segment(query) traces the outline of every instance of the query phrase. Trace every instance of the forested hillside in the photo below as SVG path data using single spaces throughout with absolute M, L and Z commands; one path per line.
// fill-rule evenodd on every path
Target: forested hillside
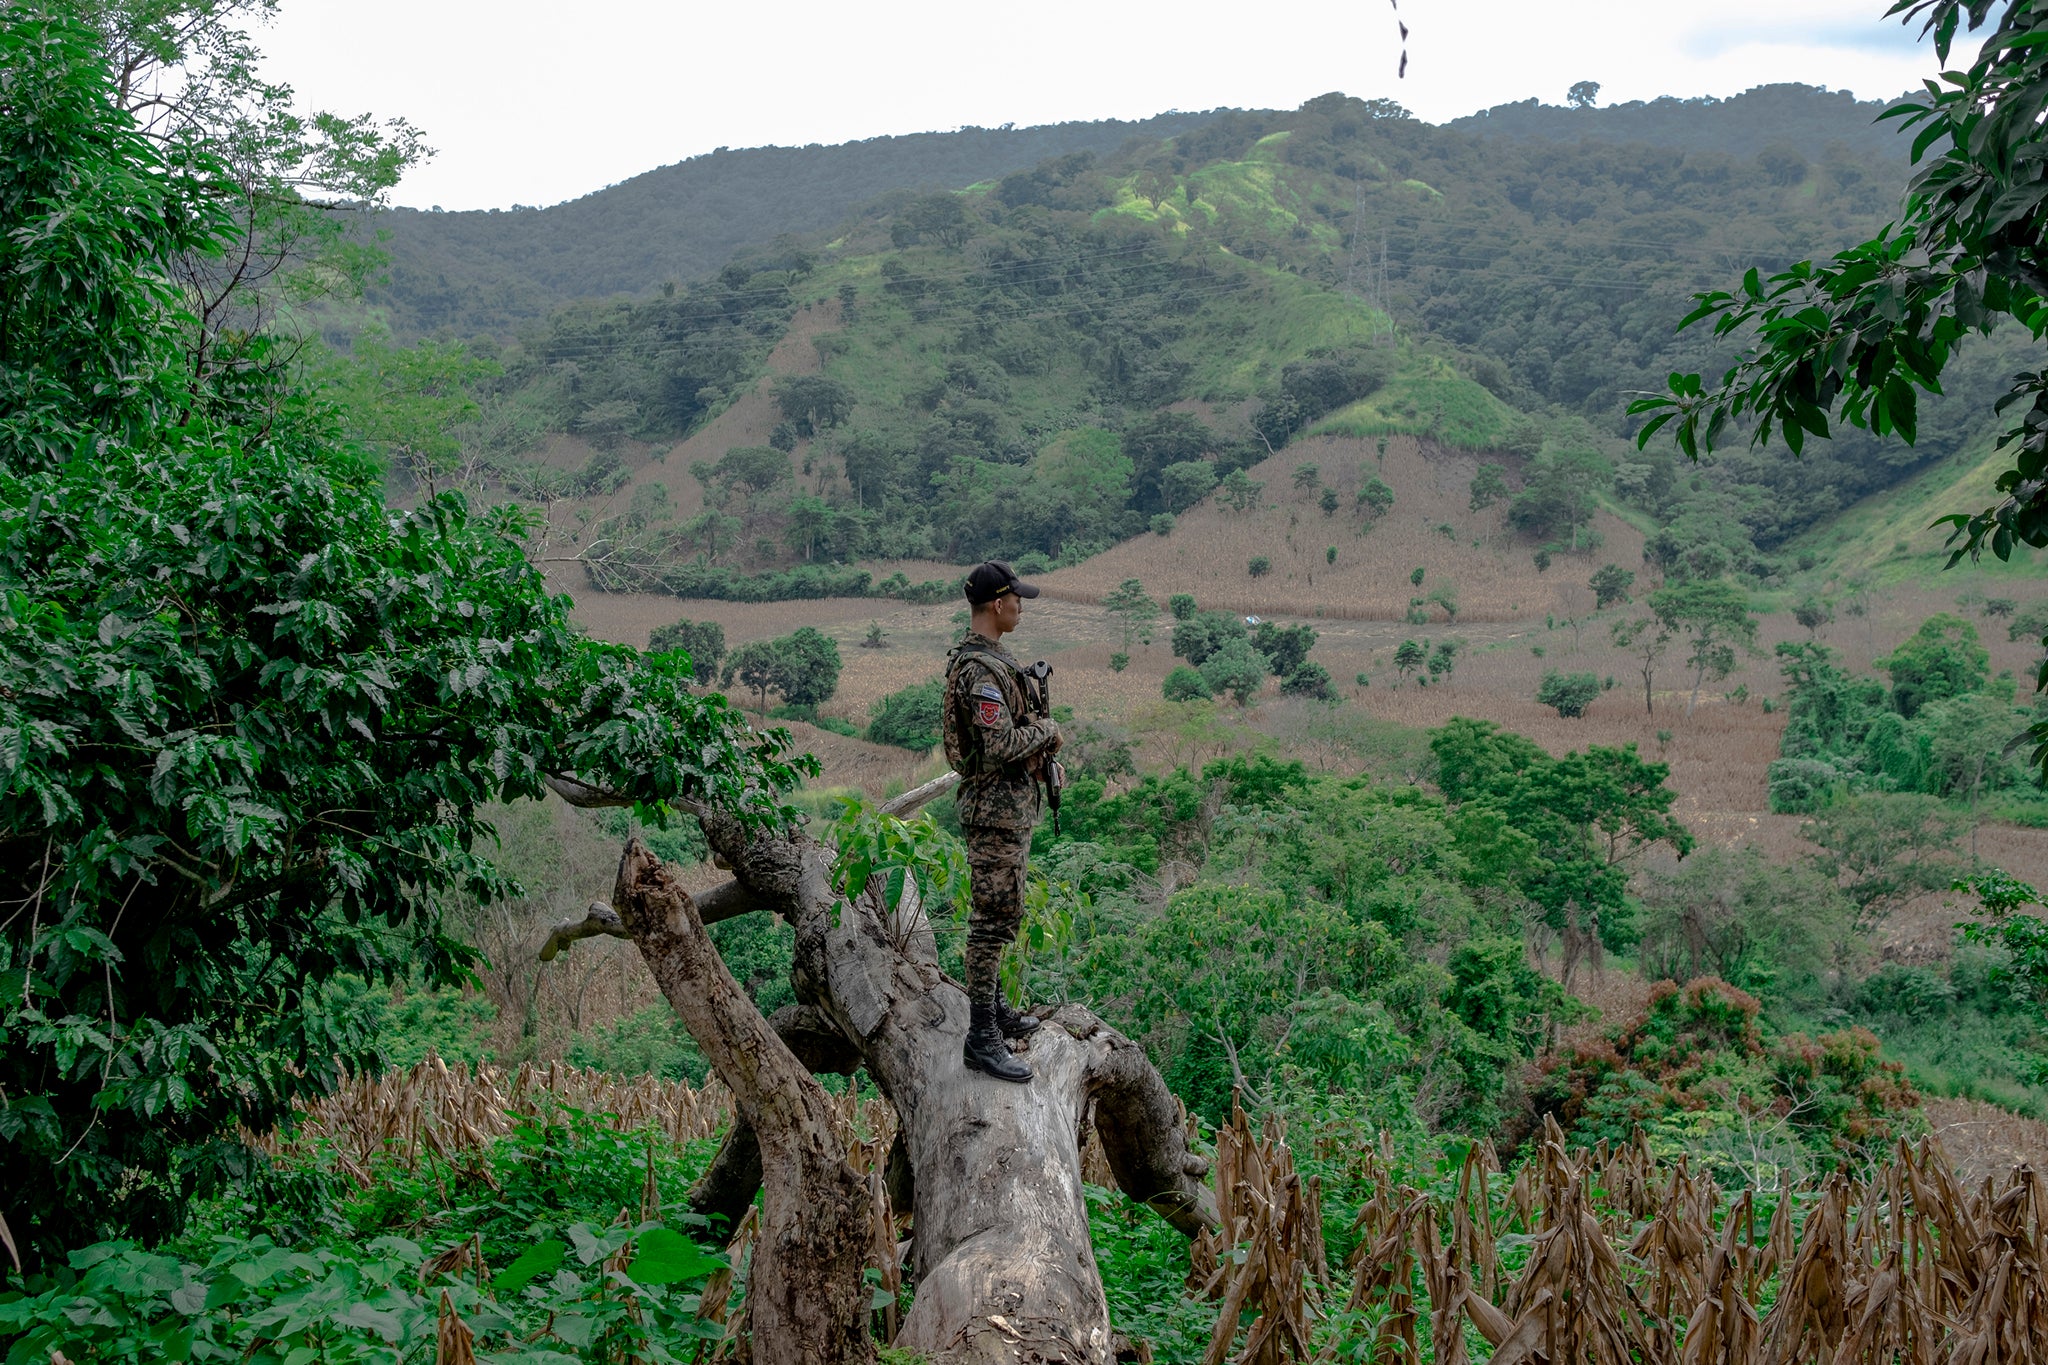
M 1730 352 L 1703 330 L 1673 333 L 1694 289 L 1877 231 L 1901 187 L 1899 158 L 1831 140 L 1815 162 L 1778 143 L 1746 159 L 1718 150 L 1531 141 L 1426 126 L 1392 105 L 1325 95 L 1292 112 L 1223 113 L 1174 138 L 1131 138 L 1109 155 L 1077 151 L 963 190 L 878 200 L 824 232 L 743 250 L 708 280 L 664 283 L 649 299 L 568 304 L 490 354 L 503 366 L 463 438 L 474 460 L 517 496 L 588 502 L 608 559 L 603 581 L 725 596 L 730 573 L 875 557 L 970 558 L 996 553 L 1070 562 L 1147 530 L 1303 432 L 1420 436 L 1439 446 L 1496 451 L 1514 494 L 1528 460 L 1541 478 L 1515 520 L 1531 552 L 1574 533 L 1599 497 L 1632 506 L 1665 528 L 1665 560 L 1702 546 L 1767 578 L 1783 543 L 1864 496 L 1964 449 L 1988 414 L 1983 393 L 2016 356 L 1998 339 L 1967 349 L 1910 447 L 1846 428 L 1796 461 L 1740 449 L 1681 475 L 1665 454 L 1629 451 L 1621 408 L 1672 370 L 1716 368 Z M 770 349 L 800 314 L 815 337 L 817 376 L 777 380 L 783 423 L 749 454 L 720 448 L 655 478 L 637 476 L 634 444 L 671 445 L 755 387 Z M 1777 87 L 1714 106 L 1731 137 L 1760 125 L 1840 131 L 1860 126 L 1873 109 L 1818 91 Z M 548 433 L 573 433 L 594 448 L 580 467 L 563 468 Z M 1661 112 L 1618 110 L 1605 126 L 1659 132 Z M 1371 520 L 1385 509 L 1347 487 L 1347 513 Z M 630 479 L 637 501 L 623 519 L 610 496 Z M 759 591 L 816 593 L 828 586 L 811 570 L 803 585 Z
M 1444 126 L 1478 134 L 1566 142 L 1590 141 L 1650 145 L 1687 151 L 1718 152 L 1745 159 L 1778 147 L 1817 161 L 1838 154 L 1834 149 L 1904 161 L 1908 150 L 1896 121 L 1875 122 L 1889 104 L 1882 100 L 1857 100 L 1852 93 L 1796 84 L 1759 86 L 1731 99 L 1669 97 L 1601 106 L 1595 103 L 1545 106 L 1534 99 L 1495 106 L 1449 122 Z
M 1170 113 L 1141 121 L 1102 120 L 1023 128 L 976 128 L 875 138 L 841 145 L 728 149 L 693 157 L 555 206 L 460 212 L 391 209 L 375 220 L 390 259 L 387 279 L 370 290 L 370 301 L 388 311 L 393 330 L 407 337 L 447 329 L 464 336 L 506 333 L 571 299 L 647 293 L 663 283 L 695 280 L 718 270 L 735 251 L 788 234 L 828 229 L 854 206 L 886 194 L 962 186 L 1076 151 L 1108 154 L 1130 137 L 1159 138 L 1200 126 L 1207 115 Z

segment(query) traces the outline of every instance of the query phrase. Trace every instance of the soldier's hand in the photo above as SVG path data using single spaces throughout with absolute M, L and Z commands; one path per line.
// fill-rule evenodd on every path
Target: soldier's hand
M 1048 758 L 1058 753 L 1063 746 L 1064 736 L 1060 731 L 1056 722 L 1050 721 L 1046 722 L 1052 727 L 1052 735 L 1049 743 L 1043 751 L 1044 755 Z

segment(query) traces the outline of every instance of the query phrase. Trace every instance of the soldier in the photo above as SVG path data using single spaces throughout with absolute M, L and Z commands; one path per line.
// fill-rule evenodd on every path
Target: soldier
M 1023 599 L 1038 597 L 1039 588 L 1019 579 L 1008 564 L 991 561 L 978 566 L 965 579 L 965 593 L 973 613 L 969 631 L 949 655 L 942 729 L 948 763 L 963 776 L 956 800 L 969 858 L 972 906 L 966 952 L 966 980 L 972 1017 L 963 1052 L 964 1064 L 999 1079 L 1022 1083 L 1032 1079 L 1032 1070 L 1010 1053 L 1003 1040 L 1024 1037 L 1039 1027 L 1036 1017 L 1016 1011 L 1001 999 L 997 969 L 1002 951 L 1016 936 L 1022 914 L 1023 881 L 1032 831 L 1040 812 L 1039 783 L 1063 740 L 1056 724 L 1045 711 L 1041 668 L 1036 675 L 1020 666 L 1000 643 L 1018 625 Z

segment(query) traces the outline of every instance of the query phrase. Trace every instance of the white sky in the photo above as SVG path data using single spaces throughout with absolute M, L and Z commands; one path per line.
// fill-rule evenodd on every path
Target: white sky
M 1324 91 L 1395 99 L 1432 123 L 1530 96 L 1556 104 L 1575 80 L 1600 81 L 1602 104 L 1668 95 L 1731 95 L 1758 84 L 1797 80 L 1874 98 L 1895 96 L 1936 71 L 1932 53 L 1896 22 L 1881 22 L 1884 0 L 1725 0 L 1708 7 L 1609 0 L 1403 0 L 1400 16 L 1410 25 L 1408 77 L 1399 81 L 1396 15 L 1379 0 L 1302 0 L 1282 5 L 1055 0 L 989 5 L 900 0 L 879 7 L 791 0 L 764 6 L 633 0 L 283 0 L 279 20 L 258 34 L 270 78 L 294 85 L 304 108 L 405 117 L 423 129 L 438 154 L 404 180 L 394 202 L 451 209 L 553 204 L 715 148 L 840 142 L 877 135 L 1231 107 L 1291 108 Z

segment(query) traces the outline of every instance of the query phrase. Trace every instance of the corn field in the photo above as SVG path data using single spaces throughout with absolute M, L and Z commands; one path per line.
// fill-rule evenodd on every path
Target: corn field
M 1899 1144 L 1887 1163 L 1786 1188 L 1726 1191 L 1683 1159 L 1661 1160 L 1644 1142 L 1573 1150 L 1549 1119 L 1534 1152 L 1509 1174 L 1487 1142 L 1428 1175 L 1382 1142 L 1365 1152 L 1318 1151 L 1367 1196 L 1349 1214 L 1327 1207 L 1323 1178 L 1299 1173 L 1283 1121 L 1271 1114 L 1256 1124 L 1240 1110 L 1215 1135 L 1214 1179 L 1222 1225 L 1190 1246 L 1187 1292 L 1216 1304 L 1217 1319 L 1202 1365 L 1337 1361 L 1390 1365 L 1805 1365 L 2012 1365 L 2048 1361 L 2048 1281 L 2043 1262 L 2048 1183 L 2027 1164 L 1966 1187 L 1933 1140 Z M 432 1058 L 407 1071 L 357 1081 L 306 1111 L 302 1124 L 272 1152 L 327 1146 L 344 1172 L 367 1184 L 378 1162 L 472 1163 L 517 1121 L 575 1107 L 622 1131 L 652 1128 L 677 1143 L 713 1136 L 732 1120 L 726 1092 L 648 1077 L 629 1080 L 566 1066 L 452 1067 Z M 886 1101 L 849 1092 L 833 1101 L 851 1164 L 867 1177 L 874 1230 L 870 1272 L 894 1300 L 914 1226 L 890 1201 L 885 1171 L 895 1123 Z M 1088 1182 L 1114 1186 L 1093 1132 L 1081 1150 Z M 729 1251 L 741 1277 L 753 1234 L 750 1217 Z M 1354 1250 L 1338 1265 L 1325 1233 L 1347 1227 Z M 898 1308 L 877 1312 L 878 1335 L 893 1338 Z M 703 1298 L 723 1309 L 730 1275 Z
M 2048 1360 L 2048 1284 L 2042 1262 L 2048 1187 L 2028 1165 L 1965 1189 L 1934 1142 L 1899 1143 L 1892 1160 L 1860 1176 L 1839 1172 L 1804 1188 L 1727 1193 L 1680 1161 L 1660 1162 L 1644 1144 L 1572 1151 L 1550 1121 L 1535 1152 L 1509 1179 L 1489 1144 L 1473 1145 L 1453 1176 L 1422 1191 L 1403 1181 L 1387 1146 L 1359 1158 L 1371 1195 L 1351 1220 L 1357 1248 L 1341 1271 L 1323 1253 L 1319 1181 L 1301 1179 L 1276 1119 L 1256 1132 L 1240 1110 L 1218 1136 L 1215 1179 L 1226 1228 L 1195 1246 L 1189 1288 L 1223 1301 L 1205 1365 L 1316 1359 L 1395 1365 L 1460 1365 L 1483 1358 L 1493 1365 L 1783 1365 L 1824 1361 L 1837 1365 L 1997 1365 Z

